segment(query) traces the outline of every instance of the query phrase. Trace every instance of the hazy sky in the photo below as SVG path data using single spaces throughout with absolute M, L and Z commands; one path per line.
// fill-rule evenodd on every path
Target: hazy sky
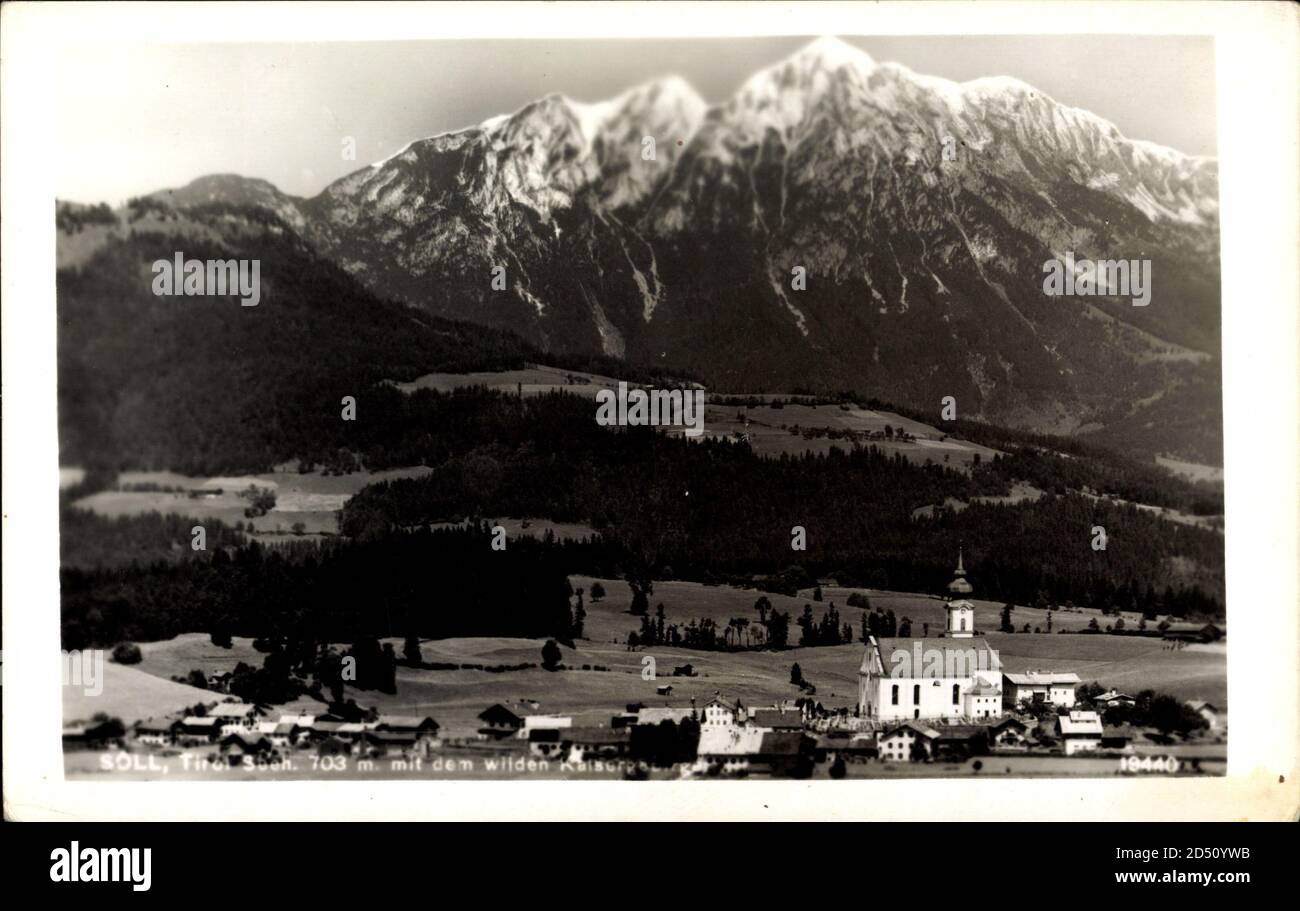
M 64 200 L 121 202 L 129 196 L 183 184 L 206 173 L 229 172 L 265 178 L 290 194 L 313 195 L 332 180 L 394 152 L 411 140 L 470 125 L 552 91 L 584 101 L 600 100 L 642 81 L 671 73 L 685 77 L 710 103 L 726 99 L 751 73 L 781 59 L 812 39 L 763 37 L 749 39 L 470 40 L 373 43 L 114 46 L 85 50 L 58 62 L 56 96 L 59 107 L 58 196 Z M 897 61 L 916 71 L 959 80 L 1009 74 L 1032 84 L 1060 102 L 1087 109 L 1114 122 L 1125 136 L 1155 141 L 1192 154 L 1216 155 L 1213 39 L 1203 37 L 1121 36 L 973 37 L 845 37 L 880 61 Z M 343 136 L 356 139 L 356 161 L 342 158 Z

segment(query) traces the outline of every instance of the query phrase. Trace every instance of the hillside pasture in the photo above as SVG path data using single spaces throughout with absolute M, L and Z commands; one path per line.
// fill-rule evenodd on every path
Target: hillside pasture
M 336 513 L 350 497 L 366 485 L 402 478 L 425 476 L 431 469 L 422 466 L 369 473 L 363 472 L 333 476 L 317 471 L 302 474 L 284 465 L 273 472 L 235 477 L 192 477 L 171 472 L 123 472 L 112 490 L 100 491 L 75 501 L 72 505 L 110 518 L 155 512 L 182 515 L 201 520 L 214 519 L 233 526 L 237 521 L 252 527 L 254 537 L 265 540 L 292 533 L 294 523 L 302 523 L 305 534 L 333 534 L 337 532 Z M 251 485 L 276 491 L 276 506 L 265 515 L 247 519 L 243 512 L 250 502 L 239 494 Z

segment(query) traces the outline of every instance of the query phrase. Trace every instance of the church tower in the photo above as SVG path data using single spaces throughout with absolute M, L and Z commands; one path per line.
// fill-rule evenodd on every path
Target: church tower
M 959 558 L 954 578 L 948 585 L 949 600 L 946 606 L 947 615 L 945 636 L 953 638 L 969 638 L 974 636 L 974 605 L 963 597 L 973 592 L 973 587 L 965 577 L 961 550 L 959 548 Z

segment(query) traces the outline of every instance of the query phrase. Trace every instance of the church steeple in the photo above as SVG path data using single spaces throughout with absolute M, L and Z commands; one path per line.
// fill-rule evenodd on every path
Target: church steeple
M 970 583 L 966 580 L 962 552 L 959 547 L 959 558 L 955 573 L 954 579 L 948 584 L 948 591 L 954 595 L 967 595 L 973 592 L 973 588 Z
M 968 638 L 974 636 L 974 605 L 960 596 L 968 595 L 973 592 L 973 586 L 965 577 L 962 552 L 959 547 L 959 557 L 953 581 L 948 584 L 950 598 L 946 606 L 947 617 L 945 635 L 954 638 Z M 954 600 L 952 596 L 958 596 Z

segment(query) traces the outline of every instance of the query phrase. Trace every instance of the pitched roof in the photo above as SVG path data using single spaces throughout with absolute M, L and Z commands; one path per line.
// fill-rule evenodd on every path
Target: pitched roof
M 523 723 L 520 717 L 502 704 L 498 703 L 489 707 L 479 714 L 478 718 L 490 724 L 509 724 L 519 726 Z
M 197 728 L 202 729 L 214 727 L 222 720 L 219 718 L 208 716 L 187 716 L 178 721 L 181 725 L 187 728 Z
M 880 733 L 879 738 L 884 739 L 904 730 L 909 730 L 928 739 L 939 737 L 939 732 L 917 720 L 909 720 L 892 726 Z
M 379 729 L 396 730 L 416 730 L 422 727 L 432 727 L 436 729 L 438 725 L 430 716 L 385 715 L 381 714 L 376 722 Z
M 752 726 L 779 729 L 800 729 L 803 725 L 802 713 L 796 710 L 784 711 L 777 709 L 756 709 L 750 719 Z
M 805 737 L 801 732 L 787 731 L 772 731 L 763 733 L 759 748 L 759 753 L 764 756 L 779 755 L 797 755 L 803 751 L 806 743 Z
M 876 646 L 875 650 L 869 645 L 865 651 L 858 673 L 865 674 L 872 671 L 872 657 L 878 657 L 880 667 L 886 675 L 894 668 L 901 666 L 901 659 L 894 659 L 894 655 L 906 655 L 909 662 L 915 663 L 915 656 L 920 655 L 920 668 L 911 667 L 907 678 L 925 678 L 955 676 L 967 676 L 977 670 L 999 671 L 1001 666 L 997 653 L 983 637 L 974 636 L 967 638 L 923 637 L 873 637 Z M 955 668 L 965 673 L 955 675 L 944 672 Z
M 625 743 L 630 740 L 630 732 L 626 729 L 617 729 L 597 727 L 559 729 L 560 738 L 566 742 L 584 745 L 605 745 Z
M 253 704 L 237 703 L 221 703 L 209 709 L 207 713 L 208 717 L 227 718 L 245 718 L 250 715 L 262 713 L 259 707 Z
M 1103 731 L 1101 719 L 1096 712 L 1080 711 L 1063 716 L 1059 716 L 1057 720 L 1063 735 L 1101 735 Z
M 1079 675 L 1073 672 L 1065 673 L 1033 671 L 1022 673 L 1004 673 L 1005 678 L 1013 684 L 1020 686 L 1043 686 L 1077 684 L 1081 682 Z

